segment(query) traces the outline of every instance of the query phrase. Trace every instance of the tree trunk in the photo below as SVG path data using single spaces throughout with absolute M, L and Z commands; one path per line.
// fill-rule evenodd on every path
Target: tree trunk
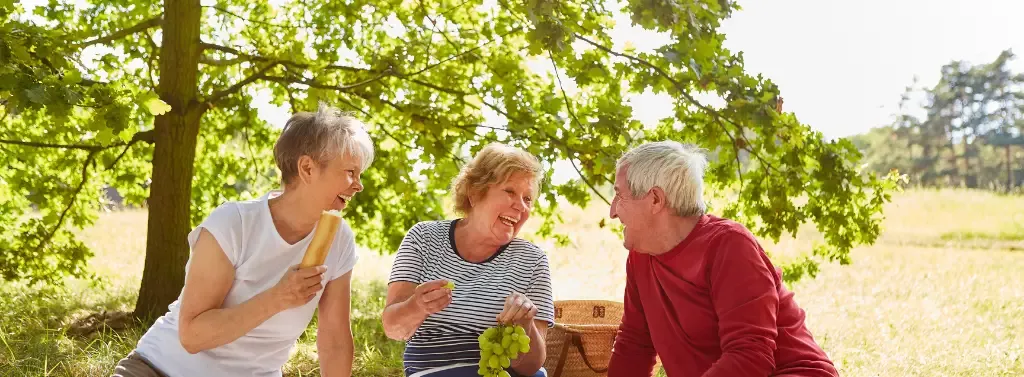
M 1006 167 L 1007 179 L 1007 192 L 1012 192 L 1014 185 L 1012 164 L 1013 161 L 1011 155 L 1011 145 L 1007 144 L 1005 147 Z
M 161 99 L 172 107 L 171 111 L 155 118 L 155 149 L 153 159 L 153 172 L 148 203 L 148 227 L 145 266 L 134 315 L 145 320 L 152 320 L 166 311 L 168 305 L 177 298 L 184 282 L 184 269 L 189 253 L 186 237 L 190 229 L 190 204 L 195 154 L 200 121 L 205 108 L 197 102 L 200 43 L 201 0 L 166 0 L 164 4 L 164 16 L 159 64 L 160 77 L 157 91 Z
M 971 154 L 973 150 L 973 145 L 969 143 L 969 139 L 966 130 L 962 136 L 963 148 L 964 172 L 962 176 L 963 185 L 968 188 L 977 188 L 978 172 L 973 171 L 970 162 Z M 979 168 L 981 164 L 979 163 Z

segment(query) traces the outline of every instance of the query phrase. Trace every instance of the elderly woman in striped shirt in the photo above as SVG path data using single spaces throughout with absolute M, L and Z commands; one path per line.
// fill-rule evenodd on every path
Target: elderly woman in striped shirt
M 390 275 L 386 304 L 382 317 L 385 331 L 390 338 L 407 341 L 404 359 L 406 376 L 457 377 L 476 377 L 481 355 L 477 338 L 488 328 L 500 324 L 517 324 L 523 326 L 532 342 L 528 352 L 517 357 L 506 370 L 510 376 L 547 376 L 542 366 L 546 356 L 544 341 L 547 330 L 553 323 L 554 312 L 548 260 L 546 254 L 537 246 L 516 236 L 529 216 L 542 174 L 541 165 L 535 157 L 523 150 L 499 144 L 485 146 L 462 170 L 453 183 L 455 209 L 463 218 L 418 223 L 410 229 L 400 246 Z M 455 284 L 455 290 L 446 288 L 448 281 Z

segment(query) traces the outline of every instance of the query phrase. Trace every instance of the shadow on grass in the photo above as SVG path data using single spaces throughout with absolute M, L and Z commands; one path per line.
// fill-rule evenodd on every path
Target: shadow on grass
M 19 283 L 0 282 L 0 376 L 109 376 L 115 364 L 135 347 L 137 341 L 146 330 L 145 326 L 133 322 L 120 331 L 101 330 L 85 336 L 73 336 L 69 330 L 72 323 L 91 314 L 104 311 L 130 311 L 136 297 L 135 289 L 126 287 L 94 286 L 82 281 L 73 281 L 64 289 L 30 287 Z M 353 375 L 367 377 L 402 376 L 402 355 L 404 343 L 390 340 L 384 334 L 379 316 L 384 306 L 386 287 L 382 282 L 354 283 L 352 302 L 352 327 L 355 338 L 356 359 Z M 290 361 L 284 368 L 286 376 L 319 376 L 315 342 L 316 322 L 315 318 L 300 338 Z
M 132 349 L 142 330 L 137 324 L 129 324 L 124 330 L 115 332 L 104 329 L 82 337 L 71 336 L 68 330 L 72 322 L 94 312 L 113 312 L 127 310 L 134 302 L 136 294 L 133 290 L 113 287 L 103 283 L 93 284 L 87 281 L 75 279 L 67 283 L 67 288 L 34 287 L 19 283 L 3 282 L 0 286 L 0 344 L 0 376 L 75 376 L 108 375 L 107 366 L 112 367 L 111 359 L 117 355 L 113 362 Z

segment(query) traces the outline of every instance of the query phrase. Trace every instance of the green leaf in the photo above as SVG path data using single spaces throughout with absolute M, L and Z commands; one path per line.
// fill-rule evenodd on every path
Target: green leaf
M 63 84 L 74 85 L 80 83 L 82 80 L 81 73 L 77 70 L 71 69 L 73 70 L 66 71 L 62 79 Z
M 160 99 L 156 93 L 151 92 L 147 92 L 137 97 L 137 103 L 138 103 L 149 111 L 149 113 L 155 116 L 164 114 L 171 110 L 171 106 Z
M 132 129 L 126 128 L 122 130 L 117 134 L 117 135 L 120 140 L 126 143 L 131 141 L 131 140 L 136 132 Z
M 110 128 L 105 127 L 98 131 L 95 138 L 100 144 L 110 144 L 115 140 L 115 136 L 112 132 Z

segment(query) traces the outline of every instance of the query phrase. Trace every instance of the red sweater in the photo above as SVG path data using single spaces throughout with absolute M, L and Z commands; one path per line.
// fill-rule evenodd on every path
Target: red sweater
M 625 310 L 610 362 L 608 377 L 651 376 L 656 354 L 660 357 L 668 377 L 756 377 L 769 376 L 838 377 L 838 372 L 823 350 L 817 345 L 804 323 L 805 312 L 793 301 L 793 294 L 783 286 L 780 271 L 774 267 L 754 236 L 739 223 L 705 214 L 689 235 L 669 252 L 655 256 L 630 251 L 627 263 L 627 281 L 624 300 Z

